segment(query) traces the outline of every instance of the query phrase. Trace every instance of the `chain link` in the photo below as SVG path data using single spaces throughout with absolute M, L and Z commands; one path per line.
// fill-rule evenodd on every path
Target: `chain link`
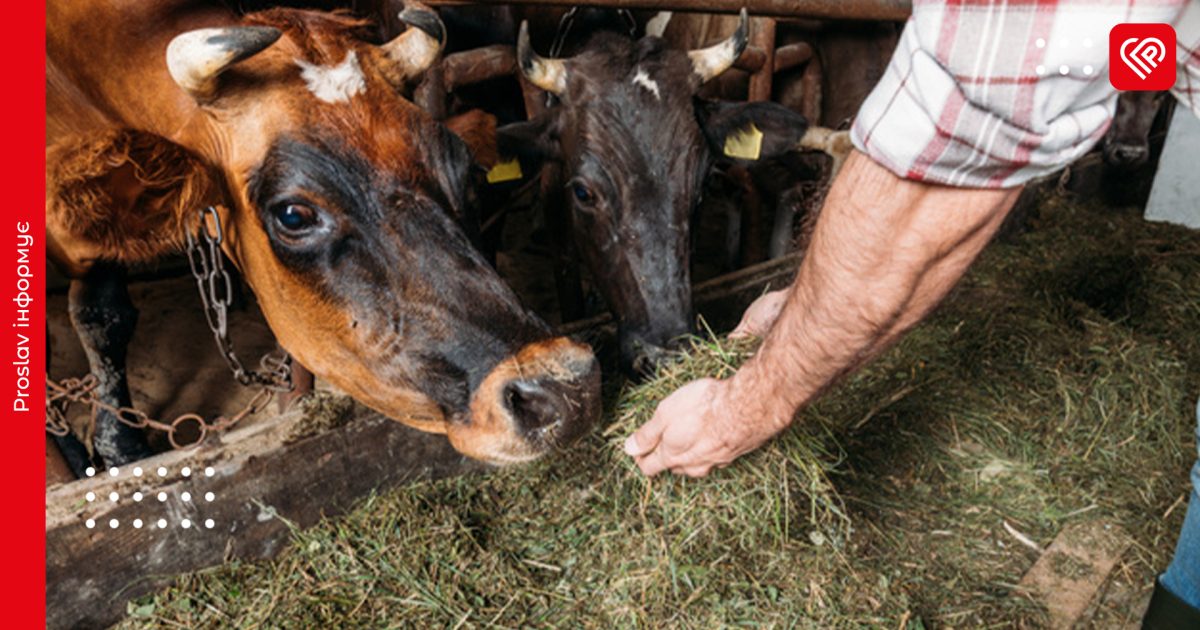
M 220 432 L 229 429 L 247 416 L 263 409 L 277 392 L 290 392 L 294 387 L 291 374 L 291 356 L 268 353 L 261 358 L 258 370 L 246 369 L 234 351 L 228 332 L 228 310 L 233 298 L 233 284 L 224 264 L 221 246 L 223 234 L 219 215 L 213 206 L 199 210 L 199 241 L 191 230 L 186 233 L 187 256 L 203 305 L 206 320 L 221 353 L 238 384 L 259 389 L 248 403 L 233 416 L 220 416 L 210 421 L 195 413 L 185 413 L 168 422 L 151 418 L 145 413 L 131 407 L 119 407 L 106 403 L 93 394 L 100 381 L 93 373 L 79 378 L 68 378 L 57 382 L 46 376 L 46 432 L 63 438 L 72 432 L 66 414 L 71 404 L 80 403 L 90 407 L 90 430 L 94 431 L 96 416 L 101 411 L 107 411 L 123 424 L 135 428 L 152 428 L 165 432 L 172 447 L 177 449 L 202 443 L 210 432 Z M 190 424 L 195 425 L 196 439 L 185 444 L 180 442 L 179 432 Z M 209 231 L 210 218 L 215 234 Z
M 278 392 L 287 392 L 293 389 L 290 366 L 290 356 L 280 359 L 264 357 L 260 363 L 261 371 L 246 369 L 234 351 L 228 332 L 228 308 L 232 301 L 233 287 L 229 274 L 225 269 L 221 249 L 223 235 L 220 219 L 215 208 L 210 206 L 200 210 L 199 244 L 191 231 L 186 234 L 188 260 L 199 291 L 205 315 L 219 350 L 232 372 L 235 379 L 244 386 L 256 385 Z M 215 236 L 210 233 L 208 226 L 210 216 L 216 232 Z

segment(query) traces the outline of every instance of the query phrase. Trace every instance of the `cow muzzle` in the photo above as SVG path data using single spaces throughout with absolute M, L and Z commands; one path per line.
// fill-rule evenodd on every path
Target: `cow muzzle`
M 1103 156 L 1106 163 L 1112 166 L 1127 168 L 1139 167 L 1149 160 L 1149 147 L 1147 142 L 1136 143 L 1114 142 L 1107 142 L 1103 148 Z
M 454 447 L 464 454 L 493 464 L 501 465 L 530 461 L 556 448 L 564 447 L 585 433 L 597 420 L 601 411 L 600 368 L 591 348 L 562 337 L 528 344 L 498 364 L 482 381 L 471 398 L 469 420 L 449 424 L 447 434 Z
M 621 367 L 629 377 L 639 380 L 653 376 L 658 367 L 675 356 L 682 343 L 682 337 L 690 331 L 684 324 L 673 328 L 669 332 L 658 334 L 640 334 L 632 332 L 619 334 L 620 356 Z

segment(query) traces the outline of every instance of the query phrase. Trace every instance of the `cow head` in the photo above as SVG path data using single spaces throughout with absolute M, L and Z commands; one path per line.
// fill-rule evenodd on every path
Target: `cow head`
M 544 323 L 529 313 L 469 242 L 460 220 L 468 210 L 472 156 L 463 140 L 400 96 L 399 90 L 434 61 L 443 43 L 444 28 L 431 10 L 410 7 L 400 16 L 411 28 L 383 46 L 366 43 L 362 23 L 337 14 L 279 9 L 247 15 L 242 24 L 188 32 L 174 38 L 167 51 L 167 65 L 173 80 L 197 106 L 187 134 L 196 153 L 215 170 L 224 202 L 220 214 L 225 227 L 225 251 L 250 284 L 279 343 L 317 375 L 383 413 L 419 429 L 446 433 L 459 452 L 497 464 L 528 460 L 580 434 L 599 413 L 599 371 L 589 348 L 550 334 Z
M 577 245 L 583 259 L 617 319 L 622 366 L 637 374 L 652 366 L 671 340 L 690 331 L 692 311 L 689 263 L 689 223 L 712 159 L 712 150 L 722 151 L 727 136 L 752 129 L 770 134 L 778 126 L 795 143 L 804 132 L 804 119 L 777 105 L 718 105 L 701 101 L 695 95 L 702 84 L 730 67 L 746 46 L 748 29 L 745 9 L 738 28 L 729 39 L 699 51 L 670 50 L 659 37 L 648 36 L 636 41 L 613 33 L 599 33 L 577 55 L 562 60 L 539 57 L 530 46 L 527 24 L 522 24 L 518 42 L 518 62 L 527 80 L 556 96 L 560 103 L 537 119 L 504 127 L 499 134 L 502 153 L 528 154 L 561 162 Z M 777 133 L 763 153 L 789 142 Z
M 1113 120 L 1102 141 L 1102 151 L 1105 162 L 1111 166 L 1122 168 L 1135 168 L 1143 165 L 1148 161 L 1150 153 L 1149 135 L 1163 99 L 1162 92 L 1124 92 L 1119 96 Z

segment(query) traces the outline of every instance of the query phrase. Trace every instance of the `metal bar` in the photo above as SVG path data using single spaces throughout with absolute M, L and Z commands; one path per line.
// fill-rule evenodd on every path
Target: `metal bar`
M 446 56 L 442 63 L 446 90 L 451 91 L 458 87 L 464 86 L 515 73 L 517 67 L 514 47 L 507 45 L 494 45 L 451 54 Z
M 904 21 L 911 14 L 912 0 L 665 0 L 476 0 L 470 3 L 459 0 L 425 0 L 428 5 L 494 4 L 507 5 L 570 6 L 576 5 L 628 9 L 663 10 L 716 13 L 736 13 L 745 7 L 751 15 L 785 18 L 818 18 L 831 19 Z
M 734 67 L 749 73 L 754 73 L 759 71 L 763 66 L 767 57 L 766 53 L 762 49 L 752 45 L 749 45 L 738 58 L 734 63 Z
M 801 99 L 801 114 L 808 120 L 811 125 L 817 125 L 821 124 L 823 69 L 819 57 L 813 57 L 806 65 L 801 77 L 802 94 Z
M 777 73 L 800 65 L 805 63 L 811 59 L 813 55 L 813 49 L 810 44 L 803 42 L 779 46 L 775 51 L 774 66 L 774 71 Z

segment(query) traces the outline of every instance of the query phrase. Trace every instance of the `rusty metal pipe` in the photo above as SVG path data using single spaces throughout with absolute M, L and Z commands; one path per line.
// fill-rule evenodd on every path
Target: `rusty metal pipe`
M 813 49 L 810 44 L 803 42 L 779 46 L 775 51 L 774 66 L 774 71 L 777 73 L 804 64 L 812 58 L 813 54 Z
M 448 91 L 463 86 L 481 82 L 498 77 L 514 74 L 517 70 L 515 50 L 511 45 L 494 45 L 446 55 L 442 63 L 442 68 L 445 86 Z
M 760 70 L 763 66 L 767 57 L 765 51 L 758 47 L 753 45 L 748 45 L 747 47 L 734 63 L 733 67 L 740 70 L 750 73 L 754 73 Z
M 476 0 L 470 3 L 459 0 L 425 0 L 425 4 L 437 6 L 471 4 L 509 5 L 570 6 L 574 5 L 628 9 L 661 10 L 735 14 L 745 7 L 751 15 L 787 18 L 820 18 L 827 19 L 904 21 L 910 16 L 912 5 L 911 0 L 673 0 Z

